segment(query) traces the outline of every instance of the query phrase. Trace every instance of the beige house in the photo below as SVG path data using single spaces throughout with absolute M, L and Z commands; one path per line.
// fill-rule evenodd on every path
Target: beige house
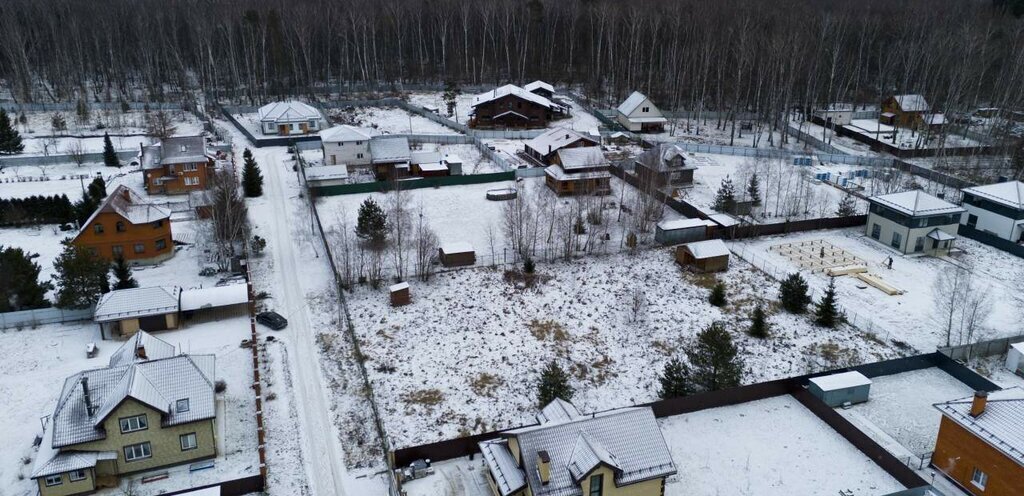
M 571 403 L 556 398 L 537 415 L 539 425 L 505 431 L 500 438 L 478 443 L 487 467 L 486 480 L 495 496 L 591 495 L 608 496 L 660 496 L 664 494 L 665 478 L 676 473 L 672 457 L 651 409 L 647 407 L 627 408 L 583 416 Z
M 116 486 L 121 475 L 215 457 L 215 357 L 211 355 L 176 355 L 175 347 L 140 330 L 113 354 L 107 367 L 78 373 L 66 380 L 53 413 L 46 422 L 43 438 L 32 474 L 42 496 L 61 496 L 91 492 L 99 488 Z
M 956 238 L 961 217 L 965 209 L 919 190 L 912 190 L 869 198 L 870 207 L 867 222 L 867 235 L 874 239 L 895 249 L 904 254 L 914 254 L 943 255 L 949 252 Z
M 103 295 L 97 303 L 94 313 L 94 321 L 100 325 L 102 337 L 130 337 L 141 329 L 149 331 L 158 331 L 178 328 L 181 289 L 176 287 L 146 287 L 111 291 Z

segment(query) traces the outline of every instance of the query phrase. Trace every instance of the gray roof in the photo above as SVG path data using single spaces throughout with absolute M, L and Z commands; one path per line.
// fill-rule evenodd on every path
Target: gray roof
M 697 166 L 688 165 L 685 155 L 685 150 L 676 144 L 670 143 L 657 143 L 655 146 L 643 152 L 636 157 L 635 161 L 650 169 L 657 171 L 680 170 L 696 170 Z M 680 163 L 677 167 L 676 163 Z
M 53 448 L 60 448 L 105 438 L 102 421 L 126 399 L 132 398 L 161 412 L 161 425 L 170 426 L 207 419 L 215 417 L 214 392 L 215 355 L 179 355 L 171 357 L 84 371 L 67 378 L 52 417 Z M 189 399 L 189 411 L 178 412 L 174 404 L 180 399 Z M 93 408 L 91 413 L 82 394 L 86 386 Z
M 645 95 L 638 91 L 634 91 L 627 99 L 623 101 L 617 109 L 617 111 L 627 116 L 630 114 L 646 100 L 648 100 Z
M 525 487 L 526 481 L 524 472 L 520 470 L 508 447 L 508 441 L 504 439 L 497 439 L 482 442 L 478 444 L 484 459 L 502 496 L 507 496 Z
M 582 417 L 578 409 L 571 403 L 556 397 L 555 399 L 541 409 L 536 416 L 537 420 L 542 424 L 554 422 L 564 422 L 578 419 Z
M 151 335 L 147 332 L 139 330 L 111 355 L 108 364 L 109 368 L 149 360 L 154 360 L 172 357 L 176 355 L 176 348 L 172 345 Z
M 95 323 L 172 313 L 176 313 L 179 309 L 179 298 L 180 288 L 150 287 L 116 290 L 103 294 L 95 307 L 94 318 Z
M 571 171 L 575 169 L 584 169 L 600 167 L 609 165 L 600 147 L 595 146 L 587 147 L 565 148 L 558 150 L 557 154 L 562 167 L 567 171 Z
M 580 140 L 585 140 L 595 145 L 599 144 L 597 141 L 590 137 L 570 129 L 558 127 L 549 130 L 542 134 L 529 140 L 525 144 L 526 147 L 534 150 L 542 155 L 546 155 L 565 147 L 571 145 Z
M 209 158 L 207 154 L 205 141 L 202 136 L 186 136 L 182 137 L 174 137 L 163 140 L 161 144 L 161 164 L 173 164 L 203 162 L 207 161 Z
M 370 140 L 374 136 L 379 135 L 375 130 L 363 128 L 359 128 L 348 125 L 338 125 L 321 132 L 320 137 L 323 142 L 341 142 L 364 141 Z
M 93 452 L 72 451 L 62 452 L 52 447 L 52 438 L 53 428 L 48 424 L 44 429 L 43 438 L 38 451 L 31 476 L 32 479 L 95 467 L 98 460 L 117 460 L 117 452 Z
M 411 154 L 408 139 L 404 137 L 375 137 L 369 141 L 370 154 L 373 163 L 388 163 L 409 161 Z
M 963 208 L 919 190 L 911 190 L 902 192 L 888 194 L 869 198 L 869 202 L 881 205 L 913 217 L 920 216 L 930 216 L 965 212 Z
M 1024 210 L 1024 182 L 1018 181 L 1011 181 L 1001 183 L 972 187 L 963 189 L 963 192 L 987 199 L 1011 208 L 1018 210 Z
M 555 106 L 552 102 L 546 98 L 511 84 L 508 84 L 477 95 L 473 97 L 472 107 L 510 95 L 523 99 L 544 107 L 549 108 Z
M 1019 386 L 989 393 L 985 411 L 977 417 L 970 416 L 970 412 L 974 396 L 943 403 L 933 405 L 946 417 L 994 447 L 1018 464 L 1024 466 L 1024 390 Z
M 899 95 L 893 96 L 897 103 L 904 112 L 925 112 L 929 111 L 930 107 L 923 95 L 917 94 L 912 94 L 908 95 Z
M 272 121 L 277 123 L 298 122 L 313 120 L 321 120 L 322 116 L 317 109 L 305 103 L 292 100 L 293 101 L 276 102 L 265 105 L 258 109 L 258 114 L 261 121 L 265 122 Z
M 96 216 L 103 212 L 116 213 L 132 224 L 142 224 L 170 218 L 170 210 L 148 202 L 132 190 L 124 185 L 119 185 L 99 206 L 82 226 L 79 235 L 89 228 Z

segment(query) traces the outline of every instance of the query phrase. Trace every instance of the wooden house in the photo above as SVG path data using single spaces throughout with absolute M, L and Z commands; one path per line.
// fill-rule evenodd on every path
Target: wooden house
M 550 100 L 554 97 L 554 87 L 550 84 L 540 80 L 536 80 L 524 86 L 523 89 L 527 91 L 543 97 Z
M 924 121 L 925 115 L 930 113 L 930 107 L 923 95 L 915 94 L 908 95 L 895 95 L 888 98 L 882 102 L 882 112 L 879 120 L 884 124 L 909 128 L 915 128 L 920 126 Z
M 703 241 L 693 242 L 678 246 L 675 253 L 676 262 L 694 272 L 703 273 L 724 271 L 728 269 L 730 254 L 728 248 L 721 239 L 712 239 Z
M 207 189 L 209 179 L 215 171 L 215 157 L 207 151 L 203 136 L 168 137 L 159 143 L 147 146 L 141 145 L 139 160 L 143 171 L 144 190 L 149 194 L 186 194 L 192 191 Z
M 475 128 L 522 128 L 526 129 L 545 128 L 549 122 L 565 112 L 561 106 L 554 104 L 549 99 L 514 85 L 505 85 L 475 96 L 472 103 L 469 126 Z
M 525 153 L 539 164 L 546 165 L 553 164 L 558 151 L 565 148 L 588 147 L 596 147 L 600 145 L 599 141 L 587 135 L 565 128 L 558 127 L 550 130 L 526 142 L 524 146 Z
M 73 240 L 75 245 L 84 247 L 111 261 L 121 258 L 136 264 L 158 263 L 172 257 L 174 253 L 172 238 L 170 211 L 162 207 L 149 203 L 128 187 L 121 185 L 112 192 L 86 221 Z
M 636 175 L 642 184 L 656 188 L 669 187 L 681 187 L 693 185 L 694 172 L 697 168 L 687 163 L 684 150 L 677 145 L 669 143 L 660 143 L 637 156 L 634 161 Z
M 545 181 L 547 186 L 559 195 L 596 194 L 603 195 L 611 193 L 611 174 L 608 170 L 608 163 L 599 147 L 590 147 L 565 148 L 558 150 L 552 164 L 545 169 Z

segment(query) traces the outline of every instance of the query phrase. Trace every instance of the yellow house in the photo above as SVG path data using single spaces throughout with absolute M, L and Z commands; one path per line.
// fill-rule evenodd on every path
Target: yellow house
M 214 372 L 216 358 L 212 355 L 177 355 L 172 345 L 139 331 L 113 354 L 107 367 L 77 373 L 66 380 L 55 409 L 47 423 L 32 475 L 42 496 L 62 496 L 92 492 L 98 488 L 116 486 L 121 475 L 216 457 Z
M 570 403 L 557 398 L 537 415 L 539 425 L 506 431 L 501 438 L 478 443 L 487 467 L 486 478 L 494 496 L 584 495 L 589 496 L 663 496 L 666 477 L 676 473 L 675 465 L 651 409 L 647 407 L 627 408 L 584 416 Z

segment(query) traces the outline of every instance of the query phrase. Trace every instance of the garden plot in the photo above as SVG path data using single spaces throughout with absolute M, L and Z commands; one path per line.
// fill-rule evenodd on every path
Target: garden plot
M 665 494 L 675 496 L 715 496 L 723 494 L 768 496 L 849 494 L 855 496 L 875 496 L 905 489 L 902 485 L 788 394 L 757 401 L 663 418 L 659 422 L 679 473 L 667 483 Z
M 937 314 L 933 288 L 938 275 L 959 265 L 970 266 L 978 289 L 987 288 L 993 305 L 973 340 L 1018 334 L 1021 315 L 1020 305 L 1008 303 L 1018 301 L 1018 293 L 1014 281 L 1024 270 L 1024 261 L 1005 252 L 964 238 L 957 239 L 955 245 L 962 251 L 953 257 L 905 256 L 866 236 L 862 228 L 840 230 L 818 231 L 762 238 L 732 243 L 731 247 L 736 253 L 780 279 L 793 272 L 802 272 L 817 299 L 828 283 L 829 277 L 824 273 L 807 271 L 788 257 L 770 249 L 781 243 L 797 243 L 822 239 L 863 261 L 873 276 L 905 292 L 899 295 L 884 296 L 858 279 L 839 277 L 835 279 L 838 303 L 846 309 L 848 318 L 861 328 L 873 332 L 882 338 L 901 341 L 922 352 L 928 352 L 947 343 L 944 328 L 936 319 Z M 894 260 L 891 271 L 884 263 L 890 256 Z M 960 338 L 955 332 L 951 342 L 957 345 Z
M 36 195 L 45 196 L 65 194 L 73 202 L 81 198 L 83 190 L 97 176 L 104 178 L 109 193 L 118 185 L 123 184 L 131 188 L 141 195 L 146 196 L 142 183 L 141 169 L 137 166 L 126 166 L 119 168 L 106 167 L 101 163 L 87 163 L 80 166 L 69 162 L 60 164 L 41 166 L 25 166 L 7 167 L 0 169 L 0 198 L 23 198 Z
M 623 254 L 536 265 L 542 281 L 533 289 L 524 289 L 491 268 L 438 273 L 428 282 L 410 280 L 412 304 L 392 309 L 385 290 L 358 285 L 348 297 L 348 305 L 389 437 L 396 448 L 531 423 L 536 409 L 536 382 L 543 365 L 554 359 L 570 372 L 576 392 L 573 402 L 583 411 L 596 411 L 656 400 L 659 374 L 670 357 L 680 356 L 699 331 L 719 320 L 730 330 L 746 363 L 745 384 L 898 356 L 897 351 L 845 325 L 831 331 L 813 326 L 806 317 L 777 313 L 771 316 L 772 336 L 764 341 L 745 335 L 749 315 L 759 299 L 775 292 L 776 283 L 740 260 L 719 278 L 727 284 L 730 304 L 722 310 L 706 303 L 713 278 L 682 272 L 667 249 L 653 249 L 631 256 Z M 769 313 L 776 305 L 768 301 Z
M 735 137 L 732 137 L 732 129 L 730 124 L 720 129 L 716 129 L 716 119 L 711 119 L 698 121 L 697 119 L 670 119 L 662 133 L 643 133 L 643 137 L 650 141 L 676 141 L 688 143 L 746 147 L 754 147 L 756 138 L 758 148 L 777 148 L 781 138 L 781 132 L 777 131 L 772 132 L 765 128 L 758 137 L 754 131 L 741 131 L 738 123 Z M 806 148 L 802 143 L 797 143 L 795 139 L 791 139 L 790 144 L 784 148 L 797 151 Z M 769 144 L 769 134 L 772 134 L 773 144 Z M 673 130 L 673 121 L 676 122 Z
M 102 138 L 103 133 L 110 133 L 113 141 L 120 135 L 146 134 L 148 130 L 147 122 L 155 111 L 147 112 L 140 110 L 127 111 L 91 109 L 89 119 L 80 123 L 75 111 L 61 112 L 54 111 L 24 112 L 25 123 L 21 123 L 21 113 L 8 112 L 12 122 L 23 138 L 32 138 L 56 135 L 89 136 L 98 136 Z M 192 135 L 202 133 L 203 126 L 196 116 L 189 112 L 181 111 L 164 111 L 170 118 L 176 135 Z M 62 131 L 54 131 L 52 124 L 54 115 L 59 113 L 63 116 L 67 128 Z M 30 151 L 27 144 L 26 152 Z
M 985 146 L 984 143 L 957 134 L 947 133 L 943 144 L 942 140 L 942 133 L 938 132 L 934 133 L 922 132 L 900 127 L 895 127 L 880 123 L 874 119 L 853 119 L 850 125 L 842 126 L 847 130 L 884 143 L 897 147 L 902 150 L 952 148 Z
M 456 98 L 455 117 L 449 117 L 443 92 L 414 92 L 407 95 L 407 100 L 410 104 L 431 109 L 436 109 L 441 116 L 451 118 L 457 122 L 466 125 L 469 121 L 469 114 L 471 113 L 473 100 L 476 94 L 472 92 L 465 92 L 458 94 Z
M 330 112 L 333 121 L 362 127 L 375 129 L 384 134 L 460 134 L 458 131 L 418 115 L 397 107 L 357 107 L 351 112 L 340 113 L 336 110 Z
M 69 155 L 77 153 L 99 153 L 103 151 L 104 139 L 102 135 L 97 137 L 80 138 L 76 137 L 55 137 L 23 138 L 24 151 L 16 156 L 36 156 Z M 147 136 L 110 136 L 111 142 L 116 151 L 140 151 L 140 145 L 147 145 L 153 143 L 154 139 Z

